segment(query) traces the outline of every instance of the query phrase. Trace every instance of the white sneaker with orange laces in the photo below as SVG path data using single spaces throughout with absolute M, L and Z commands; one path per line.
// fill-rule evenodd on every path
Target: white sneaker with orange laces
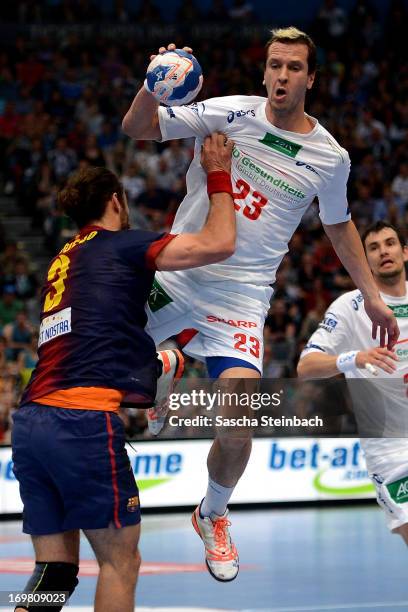
M 162 373 L 157 382 L 157 391 L 155 399 L 155 406 L 147 410 L 147 416 L 148 428 L 151 433 L 156 436 L 160 433 L 165 423 L 169 409 L 168 402 L 169 396 L 172 392 L 174 387 L 175 381 L 182 376 L 184 369 L 184 358 L 181 352 L 177 349 L 158 351 L 158 357 L 162 362 Z
M 202 517 L 200 514 L 200 504 L 193 513 L 192 518 L 192 523 L 194 528 L 203 541 L 205 548 L 205 558 L 208 570 L 215 579 L 222 582 L 228 582 L 235 579 L 239 570 L 239 558 L 236 548 L 231 539 L 229 532 L 230 521 L 228 519 L 228 508 L 222 517 L 212 513 L 211 517 Z

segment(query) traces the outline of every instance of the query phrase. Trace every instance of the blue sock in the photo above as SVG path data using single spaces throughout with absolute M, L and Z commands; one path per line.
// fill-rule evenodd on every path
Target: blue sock
M 215 482 L 209 477 L 207 492 L 200 506 L 200 515 L 203 517 L 207 517 L 214 514 L 221 516 L 225 513 L 228 502 L 231 497 L 235 487 L 225 487 Z

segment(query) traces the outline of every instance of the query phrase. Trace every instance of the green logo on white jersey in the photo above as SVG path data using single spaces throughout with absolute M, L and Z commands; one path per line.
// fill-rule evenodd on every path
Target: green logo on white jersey
M 172 299 L 158 282 L 155 278 L 153 284 L 148 300 L 148 304 L 152 312 L 156 312 L 165 306 L 173 301 Z
M 270 133 L 266 133 L 264 137 L 259 140 L 259 142 L 288 156 L 292 158 L 295 158 L 302 146 L 287 140 L 279 137 Z
M 400 318 L 408 318 L 408 304 L 404 304 L 400 305 L 389 305 L 389 307 L 393 312 L 395 317 Z
M 386 486 L 391 497 L 395 503 L 400 504 L 408 502 L 408 477 L 404 477 L 392 483 L 386 485 Z

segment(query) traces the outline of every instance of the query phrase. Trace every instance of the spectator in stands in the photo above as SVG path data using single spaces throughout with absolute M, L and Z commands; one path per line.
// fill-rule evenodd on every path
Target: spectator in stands
M 3 278 L 7 275 L 13 275 L 15 271 L 15 267 L 18 261 L 25 259 L 26 261 L 26 256 L 15 240 L 8 240 L 5 245 L 4 251 L 0 256 L 0 272 Z
M 5 377 L 7 366 L 7 362 L 8 360 L 6 355 L 7 347 L 7 339 L 2 335 L 0 335 L 0 380 L 4 375 Z
M 12 285 L 5 285 L 2 290 L 2 296 L 0 300 L 0 326 L 4 326 L 10 323 L 13 323 L 18 313 L 22 311 L 24 307 L 22 302 L 16 298 L 16 288 Z
M 343 45 L 347 24 L 347 17 L 344 9 L 336 4 L 335 0 L 324 0 L 323 4 L 318 14 L 319 32 L 319 39 L 326 48 L 330 47 L 338 49 Z
M 138 164 L 135 162 L 131 162 L 128 167 L 124 174 L 122 175 L 121 180 L 127 195 L 128 199 L 130 205 L 133 206 L 136 200 L 140 194 L 144 192 L 145 186 L 145 180 L 142 176 Z
M 314 255 L 314 264 L 318 272 L 324 280 L 329 282 L 331 277 L 339 271 L 342 265 L 339 259 L 333 249 L 325 233 L 322 233 L 316 244 L 313 255 Z
M 408 162 L 400 163 L 398 174 L 393 179 L 391 187 L 394 194 L 396 196 L 400 199 L 402 207 L 408 207 Z
M 364 227 L 369 225 L 373 222 L 373 218 L 376 204 L 375 200 L 372 195 L 372 189 L 370 185 L 367 181 L 362 182 L 357 185 L 358 198 L 352 204 L 351 209 L 353 218 L 360 227 Z
M 117 144 L 119 137 L 117 128 L 115 129 L 110 121 L 105 121 L 102 125 L 101 132 L 98 137 L 98 143 L 99 147 L 103 150 L 104 154 L 111 152 L 115 145 Z
M 77 157 L 74 151 L 68 147 L 66 137 L 58 137 L 55 148 L 48 153 L 48 158 L 55 180 L 60 184 L 66 180 L 70 174 L 77 166 Z
M 25 310 L 21 310 L 15 315 L 15 320 L 5 325 L 2 332 L 7 341 L 7 356 L 12 361 L 16 361 L 21 351 L 29 348 L 34 331 L 33 327 L 29 321 Z
M 152 176 L 148 176 L 145 185 L 145 190 L 135 199 L 135 204 L 146 216 L 151 217 L 154 212 L 157 211 L 166 212 L 169 208 L 173 197 L 171 191 L 162 189 L 160 189 L 157 185 L 156 179 Z
M 157 186 L 161 189 L 174 192 L 178 191 L 180 178 L 174 176 L 174 172 L 169 168 L 167 156 L 162 155 L 159 160 L 156 177 L 155 178 Z
M 35 274 L 29 271 L 28 263 L 25 258 L 20 258 L 16 260 L 14 272 L 9 279 L 10 284 L 14 285 L 17 298 L 23 301 L 27 301 L 36 296 L 39 284 Z
M 229 17 L 235 22 L 238 23 L 238 22 L 247 23 L 253 21 L 254 17 L 254 9 L 252 3 L 247 0 L 233 0 L 232 6 L 228 12 Z
M 98 144 L 97 138 L 95 134 L 89 134 L 86 140 L 82 158 L 87 161 L 89 165 L 98 167 L 106 165 L 106 158 L 102 150 Z
M 32 372 L 38 360 L 38 341 L 39 337 L 37 332 L 34 332 L 31 337 L 31 340 L 29 346 L 22 349 L 19 353 L 17 359 L 17 365 L 18 371 L 21 381 L 22 389 L 26 386 L 29 381 Z
M 266 318 L 265 325 L 270 333 L 270 337 L 272 344 L 272 348 L 273 356 L 276 361 L 284 362 L 292 357 L 295 344 L 295 335 L 296 327 L 287 311 L 287 308 L 283 299 L 277 298 L 273 299 L 269 312 Z
M 167 165 L 168 171 L 174 173 L 174 175 L 179 177 L 184 176 L 188 168 L 192 158 L 191 151 L 182 140 L 173 140 L 168 142 L 169 146 L 162 152 L 161 158 L 164 159 Z

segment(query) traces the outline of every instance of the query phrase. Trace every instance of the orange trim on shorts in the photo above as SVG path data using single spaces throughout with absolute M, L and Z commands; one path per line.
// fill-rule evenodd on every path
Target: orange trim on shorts
M 113 448 L 113 431 L 111 423 L 111 418 L 109 413 L 106 413 L 106 417 L 108 436 L 108 449 L 110 457 L 112 476 L 112 482 L 114 497 L 114 521 L 116 529 L 122 527 L 121 523 L 119 519 L 119 490 L 117 480 L 116 462 L 114 449 Z
M 37 403 L 70 409 L 79 409 L 105 411 L 118 413 L 120 404 L 125 394 L 118 390 L 101 387 L 73 387 L 68 389 L 63 389 L 55 391 L 34 400 Z

